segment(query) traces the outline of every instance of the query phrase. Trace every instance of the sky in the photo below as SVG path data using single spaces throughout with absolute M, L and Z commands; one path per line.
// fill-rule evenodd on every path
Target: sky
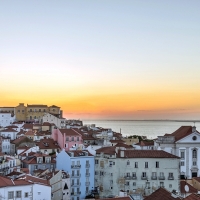
M 200 14 L 199 10 L 200 0 L 169 0 L 165 1 L 155 0 L 78 0 L 57 0 L 30 0 L 26 1 L 0 0 L 0 106 L 16 106 L 20 103 L 31 104 L 43 104 L 60 106 L 66 118 L 93 119 L 199 119 L 200 115 L 200 30 Z

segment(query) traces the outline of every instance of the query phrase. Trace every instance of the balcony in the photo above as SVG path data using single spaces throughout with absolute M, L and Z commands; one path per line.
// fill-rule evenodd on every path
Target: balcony
M 169 175 L 168 180 L 174 180 L 174 176 L 170 176 Z
M 81 174 L 73 174 L 70 176 L 76 178 L 77 176 L 77 178 L 81 176 Z
M 89 186 L 90 184 L 90 182 L 85 182 L 85 186 Z
M 136 180 L 137 178 L 137 176 L 124 176 L 124 179 L 129 180 Z
M 88 177 L 90 176 L 90 173 L 86 173 L 85 176 Z
M 151 176 L 152 181 L 153 180 L 157 180 L 157 176 Z
M 79 187 L 81 184 L 82 183 L 71 183 L 71 187 Z
M 159 180 L 165 180 L 165 176 L 159 176 Z
M 141 176 L 142 181 L 143 180 L 147 180 L 147 176 Z
M 81 168 L 81 165 L 71 165 L 71 168 L 77 169 Z
M 86 164 L 86 166 L 84 167 L 89 168 L 90 166 L 90 164 Z

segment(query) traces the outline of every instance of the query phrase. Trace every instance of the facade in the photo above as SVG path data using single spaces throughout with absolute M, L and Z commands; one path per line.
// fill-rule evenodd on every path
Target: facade
M 6 137 L 11 139 L 12 140 L 16 139 L 17 137 L 17 133 L 19 132 L 11 128 L 6 128 L 8 129 L 1 130 L 0 133 L 2 137 Z
M 166 134 L 163 136 L 158 136 L 158 137 L 155 141 L 154 145 L 156 149 L 161 149 L 172 154 L 180 157 L 180 164 L 181 178 L 184 179 L 187 177 L 187 179 L 191 179 L 192 177 L 196 177 L 200 176 L 200 161 L 199 157 L 200 153 L 200 134 L 196 129 L 196 127 L 188 126 L 183 126 L 181 127 L 171 134 Z
M 65 149 L 66 151 L 71 150 L 75 150 L 82 146 L 82 135 L 74 129 L 54 129 L 52 134 L 52 138 L 57 142 L 61 149 Z
M 115 196 L 119 194 L 120 190 L 124 190 L 128 193 L 126 194 L 141 193 L 144 195 L 148 195 L 160 187 L 164 187 L 169 190 L 179 190 L 179 177 L 180 173 L 179 168 L 179 164 L 180 158 L 164 151 L 150 150 L 127 150 L 123 148 L 111 147 L 103 147 L 103 148 L 96 150 L 95 163 L 95 187 L 99 187 L 99 194 L 101 198 L 104 197 Z
M 54 170 L 56 166 L 56 162 L 53 157 L 52 157 L 49 155 L 41 153 L 37 153 L 31 152 L 30 153 L 26 153 L 26 157 L 23 161 L 22 159 L 22 168 L 28 168 L 31 175 L 32 174 L 34 173 L 34 170 L 43 169 L 43 170 L 49 168 L 47 169 Z
M 1 111 L 0 112 L 0 127 L 4 127 L 8 126 L 14 122 L 15 118 L 11 112 Z
M 65 152 L 67 151 L 63 150 L 57 155 L 56 162 L 56 168 L 60 170 L 63 170 L 69 174 L 71 183 L 70 182 L 71 188 L 71 200 L 76 200 L 83 199 L 92 191 L 90 190 L 94 190 L 94 156 L 92 155 L 87 151 L 71 151 Z
M 3 153 L 10 154 L 10 138 L 8 137 L 1 137 L 2 139 L 2 147 L 1 152 Z
M 37 180 L 37 182 L 30 181 L 22 179 L 16 180 L 12 180 L 6 177 L 1 177 L 0 175 L 0 199 L 4 199 L 15 200 L 13 199 L 19 200 L 17 199 L 24 200 L 32 199 L 34 200 L 38 199 L 47 200 L 51 200 L 51 187 L 48 185 L 38 182 L 41 180 Z
M 60 118 L 55 115 L 49 113 L 45 113 L 42 120 L 45 124 L 45 122 L 52 123 L 57 127 L 60 128 L 65 128 L 66 120 L 65 118 Z
M 29 105 L 25 106 L 24 103 L 20 103 L 19 105 L 15 107 L 15 112 L 16 120 L 19 121 L 27 121 L 32 122 L 37 121 L 42 122 L 43 116 L 46 113 L 50 113 L 58 117 L 61 117 L 62 113 L 63 112 L 59 109 L 61 108 L 54 105 L 50 106 L 44 105 Z

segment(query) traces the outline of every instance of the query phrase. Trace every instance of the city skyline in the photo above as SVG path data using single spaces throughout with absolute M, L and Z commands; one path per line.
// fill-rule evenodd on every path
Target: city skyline
M 16 106 L 20 103 L 31 104 L 43 104 L 60 106 L 66 118 L 95 119 L 199 119 L 200 113 L 200 105 L 198 89 L 200 85 L 199 75 L 200 71 L 200 50 L 199 46 L 200 40 L 200 14 L 198 10 L 200 2 L 196 0 L 190 1 L 132 1 L 127 0 L 123 1 L 90 1 L 47 1 L 16 1 L 0 1 L 0 23 L 1 27 L 0 36 L 0 48 L 1 97 L 0 106 Z

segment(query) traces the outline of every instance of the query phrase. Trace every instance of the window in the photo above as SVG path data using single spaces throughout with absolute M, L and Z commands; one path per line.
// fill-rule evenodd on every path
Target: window
M 9 191 L 8 194 L 8 199 L 13 199 L 14 197 L 14 192 L 13 191 Z
M 130 165 L 130 161 L 128 159 L 127 164 L 128 165 Z
M 109 161 L 109 167 L 112 167 L 112 161 Z
M 169 184 L 169 188 L 172 188 L 172 184 Z
M 162 172 L 160 172 L 160 177 L 164 177 L 164 173 Z
M 115 165 L 115 162 L 113 162 L 113 165 Z
M 138 168 L 138 162 L 135 162 L 135 168 Z
M 111 173 L 111 176 L 113 176 L 113 173 Z
M 145 168 L 148 168 L 148 162 L 145 162 Z
M 128 181 L 124 184 L 128 186 L 129 186 L 129 182 Z
M 136 182 L 133 182 L 133 186 L 136 186 Z
M 159 162 L 157 160 L 156 164 L 156 168 L 159 168 Z
M 160 182 L 160 187 L 164 187 L 164 182 Z
M 69 137 L 66 137 L 66 141 L 69 141 Z
M 146 176 L 146 172 L 142 172 L 142 177 L 145 178 Z
M 132 172 L 132 177 L 136 178 L 134 177 L 136 177 L 136 172 Z
M 33 118 L 36 119 L 36 116 Z
M 95 171 L 95 175 L 98 175 L 98 171 Z
M 24 197 L 28 197 L 28 192 L 25 192 L 24 195 Z
M 37 164 L 36 166 L 35 164 L 34 169 L 37 170 L 38 168 Z
M 184 162 L 182 160 L 180 163 L 181 166 L 184 166 Z
M 130 177 L 130 173 L 126 173 L 126 177 Z
M 20 112 L 20 110 L 17 111 Z
M 77 141 L 79 141 L 79 137 L 77 137 Z
M 39 109 L 39 112 L 41 112 L 41 109 Z
M 152 177 L 156 177 L 156 172 L 152 172 Z
M 197 150 L 195 148 L 192 152 L 192 158 L 197 158 Z
M 21 198 L 21 191 L 16 191 L 16 198 Z
M 181 156 L 180 154 L 181 159 L 184 159 L 185 157 L 185 152 L 183 151 L 181 151 Z
M 169 173 L 169 175 L 168 179 L 174 179 L 173 174 L 174 173 Z
M 97 160 L 95 160 L 95 164 L 99 164 L 99 161 Z
M 197 165 L 195 160 L 194 162 L 193 160 L 193 166 L 196 166 Z

